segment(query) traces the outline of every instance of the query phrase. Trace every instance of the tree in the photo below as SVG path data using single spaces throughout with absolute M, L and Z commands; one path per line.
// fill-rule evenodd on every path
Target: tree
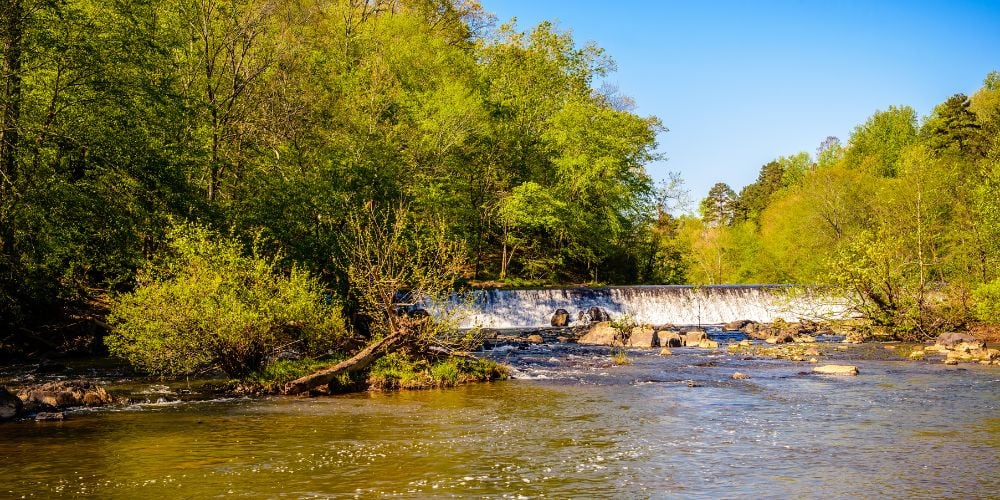
M 970 100 L 963 94 L 954 94 L 943 103 L 936 106 L 932 115 L 924 124 L 921 130 L 924 140 L 934 151 L 938 152 L 953 149 L 960 154 L 969 155 L 983 155 L 987 146 L 986 141 L 981 132 L 981 126 L 977 117 L 970 109 Z
M 737 210 L 737 205 L 738 201 L 735 192 L 726 183 L 720 182 L 714 185 L 709 191 L 707 196 L 700 202 L 699 209 L 703 220 L 709 227 L 726 226 L 731 225 L 734 221 Z
M 373 205 L 351 215 L 343 247 L 348 251 L 342 263 L 351 285 L 351 298 L 357 302 L 358 311 L 365 317 L 367 345 L 348 359 L 290 382 L 284 388 L 285 394 L 298 394 L 332 383 L 342 376 L 366 369 L 374 362 L 390 353 L 403 351 L 423 357 L 454 354 L 478 343 L 474 332 L 457 332 L 457 311 L 450 311 L 443 305 L 448 303 L 455 281 L 464 269 L 463 248 L 447 238 L 442 225 L 424 221 L 419 226 L 405 207 L 399 207 L 391 211 L 378 211 Z M 433 319 L 424 314 L 410 316 L 404 309 L 418 305 L 435 306 L 437 313 Z
M 772 195 L 785 186 L 784 179 L 785 168 L 780 161 L 774 160 L 762 166 L 755 182 L 744 187 L 738 196 L 740 212 L 739 216 L 740 220 L 759 220 L 760 215 L 770 203 Z
M 917 115 L 913 108 L 906 106 L 898 107 L 890 106 L 886 111 L 878 111 L 863 124 L 855 128 L 849 141 L 849 146 L 844 159 L 851 168 L 857 168 L 878 176 L 887 177 L 894 177 L 897 172 L 899 159 L 904 148 L 918 140 Z

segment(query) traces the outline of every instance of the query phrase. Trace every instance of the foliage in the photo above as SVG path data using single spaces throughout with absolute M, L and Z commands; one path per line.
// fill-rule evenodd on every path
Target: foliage
M 475 358 L 458 358 L 454 357 L 435 361 L 410 357 L 398 352 L 384 357 L 374 363 L 367 378 L 367 385 L 374 390 L 421 389 L 449 387 L 465 383 L 489 381 L 507 378 L 509 374 L 505 367 L 490 360 Z
M 975 313 L 977 318 L 982 321 L 992 323 L 1000 323 L 1000 279 L 979 285 L 973 292 L 973 298 L 975 301 Z
M 158 263 L 144 270 L 135 291 L 114 297 L 109 318 L 114 330 L 105 340 L 110 352 L 153 374 L 184 375 L 220 369 L 231 377 L 240 378 L 265 369 L 283 352 L 296 352 L 309 357 L 323 356 L 338 348 L 345 338 L 344 325 L 336 305 L 327 304 L 319 283 L 305 271 L 294 266 L 287 274 L 279 271 L 276 261 L 256 254 L 246 256 L 235 241 L 219 237 L 202 226 L 179 223 L 168 232 L 168 250 Z
M 653 184 L 644 167 L 656 158 L 656 134 L 664 129 L 657 118 L 634 115 L 628 98 L 597 84 L 615 65 L 597 45 L 579 43 L 547 21 L 523 33 L 510 24 L 497 26 L 475 1 L 379 0 L 360 2 L 305 2 L 254 0 L 224 3 L 181 0 L 130 2 L 14 0 L 2 3 L 0 143 L 0 322 L 13 329 L 44 322 L 54 314 L 133 287 L 138 270 L 165 245 L 170 218 L 204 221 L 245 242 L 261 234 L 261 252 L 311 272 L 345 298 L 351 281 L 340 264 L 351 251 L 342 237 L 357 206 L 407 204 L 415 222 L 432 221 L 472 264 L 461 271 L 464 279 L 579 281 L 652 279 L 650 224 L 656 215 Z

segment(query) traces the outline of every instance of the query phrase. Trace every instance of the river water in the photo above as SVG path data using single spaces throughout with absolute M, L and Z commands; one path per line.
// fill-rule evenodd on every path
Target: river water
M 90 495 L 103 498 L 144 498 L 388 496 L 415 498 L 462 496 L 513 497 L 808 497 L 933 497 L 996 498 L 1000 489 L 1000 369 L 971 365 L 960 367 L 899 361 L 855 361 L 861 372 L 856 378 L 801 375 L 812 365 L 778 360 L 745 359 L 698 349 L 674 349 L 674 356 L 660 357 L 653 351 L 631 351 L 632 365 L 612 366 L 606 348 L 560 345 L 497 349 L 489 354 L 514 366 L 518 379 L 453 389 L 313 398 L 274 398 L 150 404 L 70 414 L 62 423 L 15 422 L 0 425 L 0 498 Z M 751 375 L 750 381 L 729 379 L 736 370 Z

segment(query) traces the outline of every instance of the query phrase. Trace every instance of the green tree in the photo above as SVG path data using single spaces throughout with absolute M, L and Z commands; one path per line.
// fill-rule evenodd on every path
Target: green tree
M 864 123 L 855 128 L 849 141 L 849 146 L 844 159 L 851 168 L 857 168 L 875 175 L 885 177 L 892 177 L 896 175 L 900 156 L 904 148 L 918 140 L 917 117 L 916 112 L 909 106 L 896 107 L 891 105 L 887 110 L 877 112 Z
M 738 200 L 735 192 L 726 183 L 720 182 L 712 186 L 707 195 L 701 202 L 699 206 L 699 211 L 704 222 L 710 227 L 731 225 L 734 221 L 738 210 Z

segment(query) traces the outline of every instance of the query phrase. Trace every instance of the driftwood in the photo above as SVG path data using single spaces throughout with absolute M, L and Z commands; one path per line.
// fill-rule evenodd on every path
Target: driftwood
M 320 370 L 292 381 L 284 386 L 284 394 L 292 395 L 304 393 L 321 386 L 329 384 L 341 375 L 366 369 L 369 365 L 395 348 L 407 337 L 409 332 L 404 331 L 391 334 L 382 339 L 371 344 L 350 358 L 331 367 Z

